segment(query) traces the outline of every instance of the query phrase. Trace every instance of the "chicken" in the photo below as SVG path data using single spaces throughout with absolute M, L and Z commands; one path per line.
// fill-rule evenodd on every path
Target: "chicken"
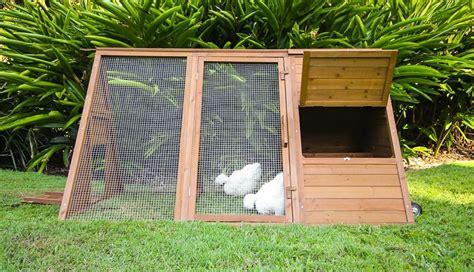
M 256 207 L 258 213 L 263 214 L 267 214 L 284 215 L 284 193 L 283 172 L 278 173 L 273 180 L 262 185 L 259 191 L 255 194 L 247 194 L 244 198 L 244 208 L 249 209 L 255 209 Z
M 236 196 L 243 196 L 249 193 L 254 192 L 257 186 L 257 182 L 261 177 L 261 163 L 253 163 L 246 166 L 240 170 L 234 171 L 227 179 L 224 174 L 220 174 L 215 180 L 215 184 L 224 184 L 224 191 L 227 195 Z
M 222 185 L 226 183 L 229 179 L 229 177 L 228 176 L 224 174 L 220 174 L 220 175 L 216 177 L 214 182 L 218 185 Z

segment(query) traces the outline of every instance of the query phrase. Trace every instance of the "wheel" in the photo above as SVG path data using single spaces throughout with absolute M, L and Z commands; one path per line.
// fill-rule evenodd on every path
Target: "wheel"
M 412 211 L 414 216 L 417 217 L 422 214 L 423 211 L 421 205 L 417 204 L 419 203 L 412 202 Z

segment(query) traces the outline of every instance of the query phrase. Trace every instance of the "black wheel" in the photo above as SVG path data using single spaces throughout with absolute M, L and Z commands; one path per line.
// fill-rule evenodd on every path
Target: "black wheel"
M 417 217 L 422 214 L 423 211 L 421 205 L 417 204 L 419 203 L 412 202 L 412 210 L 414 217 Z

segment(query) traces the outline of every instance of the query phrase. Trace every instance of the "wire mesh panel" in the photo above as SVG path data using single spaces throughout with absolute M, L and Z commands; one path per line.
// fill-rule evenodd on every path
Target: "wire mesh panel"
M 86 128 L 82 152 L 80 156 L 68 213 L 69 217 L 84 219 L 174 219 L 176 185 L 177 181 L 183 106 L 186 72 L 186 58 L 142 57 L 107 57 L 103 56 L 98 77 L 98 83 L 92 101 L 89 119 Z
M 278 63 L 204 62 L 200 138 L 196 207 L 196 214 L 225 215 L 284 215 L 284 197 L 283 172 L 281 141 L 281 131 Z

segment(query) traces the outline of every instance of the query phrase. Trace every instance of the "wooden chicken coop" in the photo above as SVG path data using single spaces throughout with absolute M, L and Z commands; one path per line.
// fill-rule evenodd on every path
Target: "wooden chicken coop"
M 392 50 L 364 49 L 220 50 L 196 49 L 127 49 L 97 48 L 82 118 L 59 216 L 63 219 L 89 220 L 94 219 L 194 220 L 232 222 L 259 222 L 320 224 L 331 223 L 412 223 L 413 218 L 389 93 L 397 52 Z

